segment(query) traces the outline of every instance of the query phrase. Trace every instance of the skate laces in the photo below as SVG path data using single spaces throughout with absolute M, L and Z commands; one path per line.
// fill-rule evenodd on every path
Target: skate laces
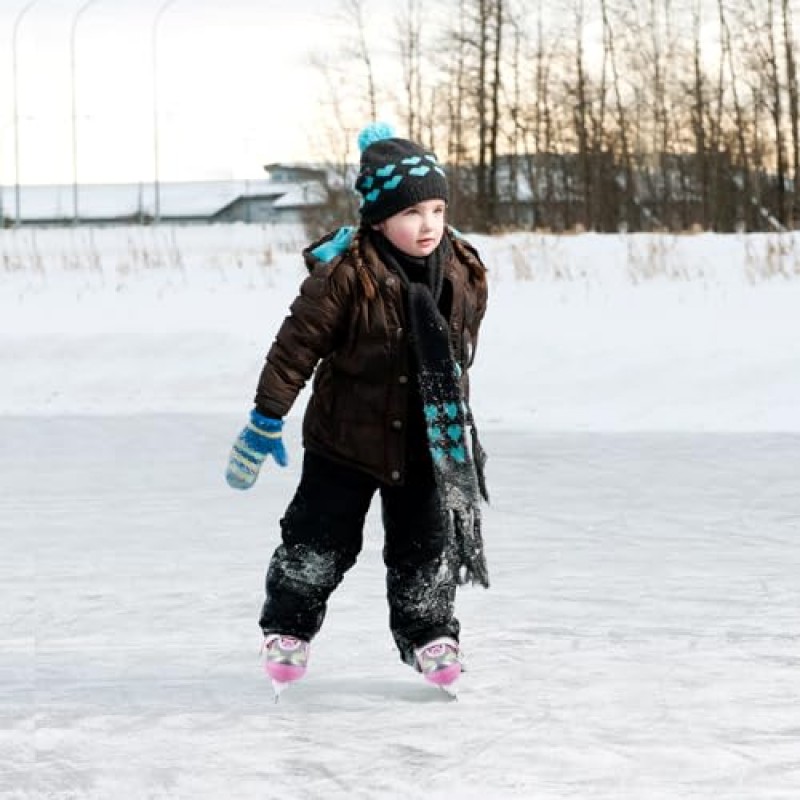
M 271 634 L 265 637 L 262 648 L 267 663 L 273 665 L 283 665 L 302 668 L 307 666 L 309 654 L 309 643 L 294 636 L 278 634 Z
M 461 661 L 459 645 L 454 639 L 447 637 L 440 637 L 415 650 L 418 668 L 421 673 L 427 677 L 441 671 L 454 669 L 457 665 L 460 672 Z

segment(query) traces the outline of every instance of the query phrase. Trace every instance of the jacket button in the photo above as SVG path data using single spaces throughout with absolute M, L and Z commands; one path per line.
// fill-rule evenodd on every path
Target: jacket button
M 393 481 L 399 481 L 400 477 L 400 473 L 397 469 L 391 472 L 391 477 Z
M 396 419 L 392 421 L 391 425 L 394 430 L 401 430 L 403 426 L 403 422 L 399 419 Z
M 404 385 L 408 383 L 408 376 L 404 375 L 400 375 L 398 379 L 399 383 Z
M 390 287 L 394 285 L 394 278 L 390 277 L 386 279 L 386 286 L 388 286 Z

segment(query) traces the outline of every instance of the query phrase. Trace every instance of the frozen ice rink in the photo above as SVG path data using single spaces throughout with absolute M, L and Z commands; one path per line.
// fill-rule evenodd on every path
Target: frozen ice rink
M 277 541 L 277 522 L 297 480 L 298 442 L 289 439 L 295 458 L 290 470 L 269 469 L 250 494 L 233 494 L 222 481 L 222 467 L 239 417 L 161 416 L 0 419 L 0 518 L 3 631 L 0 646 L 0 796 L 4 798 L 275 798 L 300 795 L 310 798 L 398 798 L 419 792 L 433 798 L 546 798 L 795 800 L 800 782 L 800 492 L 800 437 L 795 435 L 553 434 L 487 432 L 493 499 L 486 523 L 493 587 L 462 590 L 459 606 L 469 664 L 458 702 L 448 701 L 397 660 L 387 631 L 379 518 L 372 512 L 365 552 L 334 598 L 307 677 L 275 706 L 259 665 L 257 620 L 264 564 Z

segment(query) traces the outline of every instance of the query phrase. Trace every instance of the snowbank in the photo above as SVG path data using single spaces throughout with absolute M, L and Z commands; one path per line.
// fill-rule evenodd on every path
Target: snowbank
M 475 368 L 474 407 L 485 426 L 539 430 L 798 431 L 800 420 L 800 237 L 785 235 L 559 235 L 511 234 L 499 237 L 473 237 L 490 269 L 491 299 Z M 199 227 L 36 229 L 3 232 L 0 247 L 0 414 L 53 414 L 175 412 L 246 412 L 263 358 L 304 273 L 298 252 L 306 241 L 301 229 L 248 225 L 221 225 Z M 305 404 L 303 396 L 291 415 L 297 417 Z

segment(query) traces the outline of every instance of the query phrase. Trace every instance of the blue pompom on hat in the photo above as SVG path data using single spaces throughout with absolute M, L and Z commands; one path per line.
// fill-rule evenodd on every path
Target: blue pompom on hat
M 362 154 L 371 144 L 385 139 L 396 138 L 396 132 L 391 124 L 384 122 L 374 122 L 362 129 L 358 137 L 358 142 L 359 150 Z
M 395 132 L 391 125 L 379 121 L 366 126 L 357 137 L 361 156 L 360 169 L 355 186 L 361 197 L 360 217 L 367 223 L 376 224 L 417 203 L 433 199 L 440 199 L 447 202 L 449 198 L 446 175 L 434 154 L 412 141 L 395 136 Z

